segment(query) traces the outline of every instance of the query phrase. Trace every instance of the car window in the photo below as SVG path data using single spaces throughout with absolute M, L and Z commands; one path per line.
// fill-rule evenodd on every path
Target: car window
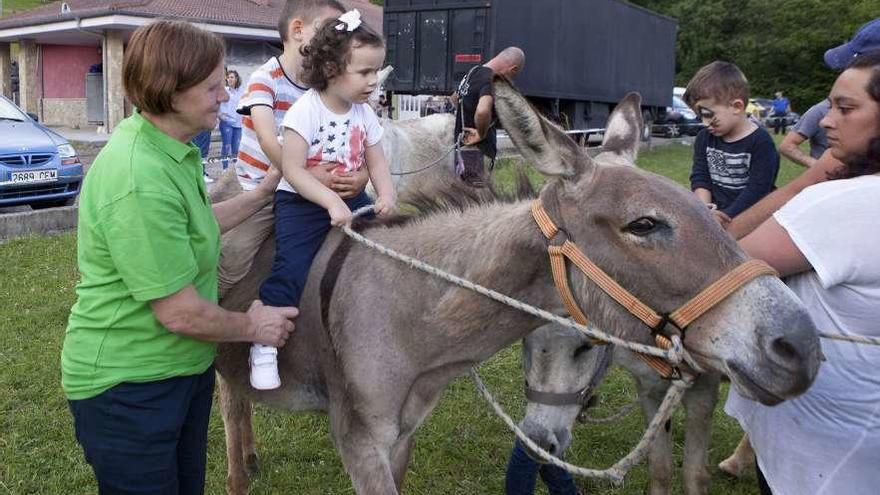
M 0 120 L 5 120 L 26 121 L 27 119 L 26 115 L 16 107 L 16 106 L 6 99 L 0 98 Z
M 674 109 L 688 109 L 689 107 L 684 101 L 683 99 L 677 96 L 673 96 L 673 105 L 672 105 Z

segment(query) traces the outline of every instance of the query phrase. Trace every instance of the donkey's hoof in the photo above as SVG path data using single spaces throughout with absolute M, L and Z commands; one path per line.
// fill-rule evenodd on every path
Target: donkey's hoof
M 737 478 L 741 477 L 746 467 L 740 461 L 740 460 L 734 457 L 731 457 L 726 459 L 718 464 L 718 468 L 723 472 L 733 477 Z
M 259 473 L 260 468 L 259 465 L 259 461 L 258 457 L 256 453 L 252 453 L 247 455 L 245 459 L 245 465 L 248 476 L 252 477 Z
M 248 479 L 234 479 L 227 476 L 227 495 L 248 495 Z

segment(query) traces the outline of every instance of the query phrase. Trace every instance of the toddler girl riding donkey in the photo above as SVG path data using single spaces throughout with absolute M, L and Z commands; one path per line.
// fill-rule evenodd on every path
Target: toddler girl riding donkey
M 369 204 L 370 200 L 364 191 L 354 198 L 345 200 L 314 178 L 306 169 L 322 162 L 338 162 L 338 172 L 356 171 L 366 166 L 377 193 L 375 212 L 383 217 L 393 211 L 396 199 L 391 174 L 380 143 L 383 130 L 367 101 L 377 84 L 378 72 L 384 62 L 385 46 L 381 36 L 361 21 L 359 11 L 353 10 L 323 24 L 303 53 L 303 80 L 312 88 L 297 101 L 284 118 L 283 179 L 277 188 L 274 201 L 276 244 L 272 273 L 260 288 L 260 299 L 265 305 L 282 307 L 298 304 L 313 259 L 332 225 L 346 224 L 351 220 L 353 210 Z M 251 385 L 260 391 L 280 387 L 277 365 L 277 348 L 255 344 L 250 353 Z

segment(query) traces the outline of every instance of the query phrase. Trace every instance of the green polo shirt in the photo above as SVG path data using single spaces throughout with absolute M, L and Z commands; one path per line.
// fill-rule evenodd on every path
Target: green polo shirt
M 79 204 L 77 257 L 81 279 L 76 288 L 78 298 L 71 310 L 61 357 L 62 383 L 66 398 L 77 400 L 93 397 L 122 382 L 147 382 L 202 373 L 212 364 L 215 355 L 216 345 L 170 333 L 156 318 L 150 307 L 150 301 L 172 295 L 191 283 L 201 296 L 210 301 L 217 301 L 217 269 L 220 246 L 220 231 L 206 193 L 200 156 L 197 147 L 172 139 L 136 112 L 117 127 L 89 170 L 84 182 Z

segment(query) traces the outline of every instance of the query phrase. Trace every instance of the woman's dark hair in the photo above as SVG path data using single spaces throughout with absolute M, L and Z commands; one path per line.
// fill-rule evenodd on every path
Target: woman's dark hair
M 873 174 L 880 172 L 880 135 L 869 140 L 867 149 L 862 153 L 846 161 L 845 166 L 829 175 L 829 179 L 841 179 Z M 858 56 L 847 66 L 846 70 L 857 69 L 871 71 L 870 77 L 866 85 L 865 90 L 873 101 L 880 107 L 880 50 L 873 50 Z M 878 126 L 880 126 L 880 111 L 878 111 Z
M 236 80 L 235 86 L 234 84 L 233 89 L 237 89 L 240 88 L 242 83 L 241 78 L 239 74 L 236 70 L 231 70 L 227 71 L 227 76 L 234 73 Z
M 365 23 L 361 23 L 359 27 L 351 31 L 335 29 L 342 22 L 337 19 L 329 19 L 318 30 L 309 44 L 300 50 L 304 58 L 302 65 L 303 70 L 302 79 L 305 84 L 319 91 L 326 90 L 331 79 L 345 72 L 346 67 L 350 61 L 352 46 L 366 46 L 381 47 L 385 46 L 383 37 Z

